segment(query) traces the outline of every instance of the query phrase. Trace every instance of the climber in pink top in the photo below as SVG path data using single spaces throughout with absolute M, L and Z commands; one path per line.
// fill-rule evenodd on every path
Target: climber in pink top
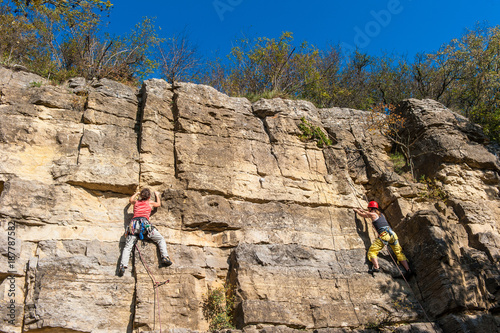
M 134 205 L 133 210 L 134 214 L 126 233 L 127 234 L 126 243 L 122 254 L 121 263 L 119 271 L 119 276 L 123 275 L 127 267 L 131 252 L 137 241 L 138 236 L 141 240 L 145 236 L 157 243 L 161 254 L 161 263 L 167 266 L 173 265 L 168 255 L 166 243 L 163 237 L 154 226 L 150 224 L 149 220 L 152 209 L 161 206 L 160 192 L 155 192 L 156 201 L 150 201 L 151 191 L 147 188 L 145 188 L 130 197 L 129 202 Z

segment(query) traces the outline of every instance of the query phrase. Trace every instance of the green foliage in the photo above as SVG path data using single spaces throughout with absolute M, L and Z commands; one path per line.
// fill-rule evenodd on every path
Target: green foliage
M 420 197 L 427 199 L 433 200 L 446 201 L 448 197 L 448 195 L 435 180 L 425 176 L 426 175 L 422 175 L 419 180 L 419 183 L 425 185 L 425 189 L 421 192 L 419 194 Z
M 391 154 L 390 153 L 390 158 L 393 163 L 394 169 L 395 172 L 400 175 L 404 173 L 405 173 L 405 169 L 407 162 L 406 164 L 406 159 L 404 155 L 398 152 L 395 153 Z
M 301 140 L 306 141 L 313 140 L 317 142 L 317 146 L 321 148 L 326 147 L 332 145 L 332 140 L 325 134 L 321 128 L 310 123 L 302 116 L 301 122 L 298 126 L 302 133 L 299 137 Z
M 269 95 L 288 98 L 309 100 L 319 107 L 348 107 L 360 109 L 367 109 L 376 102 L 395 103 L 403 98 L 411 97 L 411 86 L 408 82 L 412 77 L 411 68 L 405 58 L 388 55 L 379 58 L 370 56 L 357 50 L 347 52 L 337 45 L 329 45 L 326 50 L 320 50 L 304 41 L 299 44 L 295 43 L 291 32 L 285 32 L 278 38 L 261 37 L 252 39 L 244 38 L 235 42 L 227 61 L 217 58 L 206 65 L 199 82 L 211 85 L 232 96 L 245 96 L 254 101 L 257 97 Z
M 322 51 L 305 41 L 295 43 L 292 32 L 284 32 L 277 38 L 264 37 L 239 39 L 226 58 L 215 56 L 202 66 L 195 47 L 184 34 L 177 34 L 166 40 L 160 38 L 153 19 L 145 18 L 128 34 L 112 37 L 103 30 L 113 5 L 109 0 L 0 0 L 0 64 L 9 66 L 20 65 L 45 77 L 59 82 L 75 76 L 82 76 L 88 79 L 105 77 L 124 82 L 137 83 L 160 67 L 163 77 L 169 81 L 188 80 L 210 85 L 232 96 L 246 96 L 252 101 L 263 98 L 305 99 L 320 107 L 342 107 L 369 110 L 379 105 L 393 105 L 405 98 L 431 98 L 460 113 L 481 126 L 490 139 L 500 141 L 500 26 L 477 26 L 433 52 L 419 54 L 412 60 L 396 54 L 386 54 L 376 57 L 357 50 L 347 50 L 338 45 L 329 45 Z M 390 123 L 381 127 L 385 135 L 405 146 L 391 131 L 398 126 Z M 408 149 L 400 149 L 408 160 Z
M 250 93 L 244 96 L 251 102 L 255 102 L 261 99 L 271 99 L 275 98 L 290 99 L 294 99 L 293 96 L 288 95 L 285 93 L 280 92 L 276 91 L 263 91 L 265 92 L 255 93 Z
M 369 76 L 368 85 L 368 89 L 371 93 L 369 98 L 375 103 L 379 102 L 386 105 L 395 105 L 404 99 L 415 96 L 413 88 L 413 83 L 414 77 L 411 69 L 411 65 L 405 57 L 392 54 L 384 54 L 383 56 L 375 58 Z
M 232 288 L 228 285 L 210 290 L 209 290 L 203 303 L 203 312 L 205 317 L 209 322 L 209 329 L 213 331 L 224 329 L 234 329 L 233 320 L 233 315 L 234 297 Z
M 41 82 L 32 81 L 34 82 L 30 82 L 30 87 L 40 87 L 44 84 Z
M 56 81 L 62 81 L 70 77 L 82 76 L 88 79 L 107 77 L 116 80 L 130 82 L 140 79 L 154 70 L 156 63 L 151 60 L 151 51 L 160 41 L 156 33 L 154 23 L 151 19 L 146 18 L 128 35 L 111 37 L 101 31 L 103 17 L 108 16 L 112 6 L 111 1 L 95 0 L 67 0 L 63 1 L 49 0 L 40 1 L 0 0 L 0 62 L 6 65 L 22 65 L 38 74 Z
M 64 70 L 89 79 L 104 77 L 124 82 L 132 82 L 142 79 L 155 70 L 159 66 L 152 58 L 151 50 L 161 42 L 156 32 L 153 18 L 143 18 L 130 33 L 120 36 L 100 35 L 98 26 L 91 27 L 77 34 L 68 34 L 61 44 L 61 53 L 64 60 L 63 65 Z
M 196 46 L 190 42 L 187 32 L 183 31 L 175 34 L 173 36 L 162 42 L 159 48 L 159 59 L 162 77 L 168 82 L 172 84 L 175 82 L 184 81 L 191 81 L 196 80 L 198 74 L 198 68 L 201 61 Z
M 398 114 L 394 112 L 396 107 L 392 104 L 379 103 L 375 105 L 372 105 L 369 109 L 370 113 L 368 119 L 368 131 L 379 131 L 383 135 L 393 140 L 397 140 L 399 134 L 404 127 L 405 119 Z
M 436 52 L 421 56 L 415 64 L 416 81 L 419 92 L 419 97 L 432 98 L 441 102 L 447 106 L 462 113 L 472 121 L 482 125 L 486 134 L 493 140 L 500 142 L 500 69 L 500 26 L 490 27 L 477 25 L 474 29 L 466 31 L 459 39 L 455 39 L 444 45 Z
M 305 40 L 299 46 L 294 42 L 292 32 L 285 32 L 278 38 L 261 37 L 253 39 L 244 38 L 238 41 L 228 56 L 229 62 L 218 58 L 205 66 L 206 70 L 199 78 L 201 83 L 209 84 L 232 96 L 245 96 L 252 100 L 268 96 L 309 100 L 319 107 L 344 107 L 369 110 L 378 105 L 393 105 L 406 98 L 431 98 L 464 115 L 474 122 L 481 125 L 491 139 L 500 142 L 500 36 L 500 27 L 479 27 L 466 31 L 461 38 L 450 41 L 435 52 L 419 53 L 412 61 L 398 54 L 384 54 L 378 57 L 371 56 L 358 50 L 346 50 L 338 45 L 330 45 L 323 51 L 309 45 Z
M 485 133 L 490 139 L 500 143 L 500 97 L 497 97 L 499 101 L 495 101 L 492 106 L 479 105 L 469 112 L 469 119 L 476 123 L 481 124 Z
M 319 50 L 305 42 L 297 46 L 293 44 L 293 37 L 291 32 L 284 32 L 278 39 L 263 37 L 252 39 L 244 38 L 238 41 L 228 57 L 230 64 L 223 77 L 218 77 L 222 82 L 217 85 L 221 85 L 224 91 L 232 95 L 243 96 L 254 96 L 269 92 L 280 95 L 300 95 L 315 78 L 317 74 L 315 66 L 319 59 Z

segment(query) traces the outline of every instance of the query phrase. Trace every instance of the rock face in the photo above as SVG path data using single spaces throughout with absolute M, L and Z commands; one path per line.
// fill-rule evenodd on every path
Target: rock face
M 33 75 L 0 67 L 0 219 L 1 332 L 144 332 L 162 329 L 171 332 L 208 331 L 210 319 L 204 310 L 209 292 L 225 285 L 234 296 L 234 325 L 243 332 L 370 332 L 388 326 L 395 332 L 500 332 L 500 210 L 498 153 L 488 146 L 482 131 L 434 101 L 405 100 L 397 110 L 407 121 L 402 135 L 409 139 L 416 176 L 425 176 L 426 182 L 416 182 L 396 173 L 390 158 L 391 141 L 370 128 L 368 112 L 346 109 L 317 109 L 309 102 L 274 99 L 251 103 L 243 98 L 231 98 L 209 87 L 185 83 L 172 86 L 161 80 L 147 80 L 139 90 L 108 80 L 89 82 L 76 78 L 56 87 Z M 153 212 L 151 220 L 166 239 L 173 266 L 161 268 L 155 243 L 139 243 L 124 276 L 117 275 L 126 226 L 133 214 L 128 199 L 138 186 L 161 192 L 162 206 Z M 379 201 L 395 231 L 417 275 L 406 283 L 385 249 L 379 256 L 382 272 L 371 276 L 365 252 L 376 235 L 367 221 L 356 217 L 352 208 L 366 206 L 366 199 Z M 300 141 L 302 118 L 328 133 L 335 144 L 319 149 L 314 141 Z

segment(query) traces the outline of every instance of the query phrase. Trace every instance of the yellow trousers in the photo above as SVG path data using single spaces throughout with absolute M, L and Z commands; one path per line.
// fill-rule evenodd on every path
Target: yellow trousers
M 383 249 L 385 245 L 384 242 L 391 246 L 397 258 L 398 262 L 407 260 L 406 256 L 402 253 L 402 248 L 399 244 L 397 235 L 393 230 L 392 233 L 386 231 L 379 235 L 379 236 L 371 245 L 368 251 L 367 256 L 370 261 L 373 257 L 377 257 L 379 252 Z

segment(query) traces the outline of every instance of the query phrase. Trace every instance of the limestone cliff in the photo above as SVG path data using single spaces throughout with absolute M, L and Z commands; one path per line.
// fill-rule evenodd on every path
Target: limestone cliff
M 499 332 L 500 323 L 500 212 L 498 151 L 489 146 L 481 130 L 432 100 L 405 100 L 397 110 L 406 120 L 404 135 L 412 152 L 415 173 L 433 180 L 425 184 L 397 174 L 389 156 L 392 142 L 367 127 L 367 112 L 347 109 L 318 109 L 308 102 L 273 99 L 251 103 L 243 98 L 231 98 L 207 86 L 184 83 L 172 86 L 161 80 L 147 80 L 139 90 L 108 80 L 89 82 L 77 78 L 57 87 L 32 74 L 0 67 L 0 264 L 1 332 L 142 332 L 159 330 L 158 304 L 165 332 L 207 331 L 209 323 L 202 310 L 208 291 L 228 283 L 235 292 L 235 324 L 243 332 L 371 332 L 388 325 L 396 332 Z M 157 281 L 170 280 L 157 288 L 158 300 L 150 277 L 137 252 L 123 278 L 117 274 L 125 227 L 132 216 L 128 199 L 138 186 L 147 186 L 161 193 L 163 205 L 154 212 L 151 220 L 165 237 L 174 265 L 160 269 L 155 243 L 138 244 L 144 261 Z M 379 200 L 417 274 L 406 284 L 386 251 L 380 257 L 382 272 L 371 276 L 365 252 L 375 236 L 368 222 L 355 216 L 353 208 L 366 205 L 366 199 Z M 301 117 L 328 132 L 335 144 L 325 148 L 299 140 Z

